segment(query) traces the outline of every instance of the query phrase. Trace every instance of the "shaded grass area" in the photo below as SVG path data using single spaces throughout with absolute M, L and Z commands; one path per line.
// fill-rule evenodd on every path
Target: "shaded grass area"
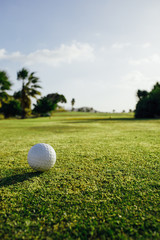
M 0 120 L 0 166 L 1 178 L 0 183 L 1 191 L 0 198 L 1 202 L 0 219 L 0 239 L 6 239 L 160 239 L 160 174 L 160 160 L 159 156 L 160 150 L 160 120 L 133 120 L 132 116 L 122 115 L 118 118 L 114 114 L 109 120 L 110 116 L 102 114 L 87 114 L 64 113 L 56 115 L 52 118 L 45 118 L 21 120 Z M 39 142 L 44 142 L 52 145 L 57 154 L 57 160 L 55 166 L 49 171 L 42 173 L 35 172 L 28 166 L 27 155 L 30 147 Z
M 26 172 L 22 174 L 16 174 L 9 177 L 2 178 L 0 182 L 0 187 L 8 186 L 19 183 L 23 182 L 41 174 L 43 173 L 39 172 L 32 172 L 26 173 Z

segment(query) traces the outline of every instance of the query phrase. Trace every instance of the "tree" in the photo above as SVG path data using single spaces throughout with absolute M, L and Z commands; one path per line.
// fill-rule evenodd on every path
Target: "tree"
M 25 118 L 31 111 L 31 97 L 36 98 L 37 96 L 42 94 L 36 89 L 42 88 L 39 85 L 39 78 L 35 76 L 35 72 L 29 73 L 28 69 L 22 68 L 22 70 L 17 73 L 17 80 L 22 80 L 22 88 L 20 92 L 15 93 L 15 98 L 19 96 L 20 97 L 22 112 L 22 116 L 20 117 Z
M 53 104 L 52 101 L 45 96 L 46 97 L 43 97 L 37 100 L 37 103 L 35 104 L 34 105 L 33 113 L 36 114 L 41 114 L 39 115 L 44 116 L 53 110 L 55 110 L 56 106 L 56 104 Z
M 57 105 L 60 101 L 62 103 L 66 103 L 67 101 L 65 97 L 64 96 L 64 95 L 56 93 L 51 93 L 53 94 L 48 94 L 47 97 L 49 99 L 53 102 L 51 103 L 55 103 Z
M 7 102 L 9 98 L 9 96 L 7 92 L 6 92 L 8 89 L 9 91 L 12 85 L 10 81 L 9 82 L 9 78 L 6 72 L 4 71 L 0 71 L 0 107 L 1 107 L 3 102 Z
M 51 93 L 53 94 L 48 94 L 48 95 L 41 98 L 37 100 L 37 103 L 35 104 L 34 105 L 33 113 L 40 114 L 42 116 L 44 116 L 57 108 L 58 105 L 56 104 L 60 103 L 58 102 L 65 103 L 67 102 L 65 97 L 63 96 L 65 95 L 61 95 L 57 93 Z
M 139 100 L 136 105 L 135 116 L 137 118 L 151 118 L 160 117 L 160 84 L 158 83 L 156 83 L 153 87 L 153 88 L 150 92 L 138 90 L 137 95 L 139 98 Z
M 140 100 L 141 99 L 147 96 L 148 94 L 148 92 L 144 90 L 140 91 L 142 90 L 138 90 L 137 92 L 137 96 Z
M 72 108 L 72 112 L 74 108 L 73 107 L 75 103 L 75 99 L 73 98 L 72 98 L 71 102 Z

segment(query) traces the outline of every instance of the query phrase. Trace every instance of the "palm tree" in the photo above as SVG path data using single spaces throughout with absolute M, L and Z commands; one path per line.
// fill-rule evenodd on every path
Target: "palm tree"
M 73 107 L 75 103 L 75 99 L 74 98 L 71 100 L 72 110 L 72 112 L 74 108 Z
M 39 78 L 35 76 L 35 72 L 29 73 L 28 69 L 22 68 L 22 70 L 17 73 L 17 78 L 18 80 L 22 80 L 22 88 L 20 92 L 16 93 L 15 96 L 18 95 L 16 96 L 20 95 L 20 98 L 22 110 L 22 118 L 25 118 L 28 112 L 29 113 L 31 110 L 31 97 L 36 98 L 37 98 L 37 95 L 41 95 L 41 94 L 37 89 L 41 88 L 39 85 Z

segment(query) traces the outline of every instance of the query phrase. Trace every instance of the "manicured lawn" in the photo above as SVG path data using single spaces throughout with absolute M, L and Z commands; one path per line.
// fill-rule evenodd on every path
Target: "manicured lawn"
M 103 114 L 57 113 L 51 118 L 43 118 L 20 120 L 0 120 L 0 205 L 0 239 L 98 239 L 160 239 L 160 120 L 134 120 L 131 114 L 116 115 Z M 30 168 L 27 162 L 27 153 L 35 143 L 49 143 L 55 150 L 57 154 L 57 161 L 52 169 L 42 173 L 36 172 Z

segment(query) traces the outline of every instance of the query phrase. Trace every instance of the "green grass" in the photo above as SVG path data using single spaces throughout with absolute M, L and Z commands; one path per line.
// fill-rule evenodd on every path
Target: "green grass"
M 20 120 L 0 120 L 0 198 L 1 202 L 0 209 L 0 239 L 99 239 L 160 239 L 160 120 L 134 120 L 131 114 L 116 114 L 111 116 L 107 114 L 92 114 L 70 113 L 55 113 L 52 118 L 44 118 Z M 51 170 L 41 173 L 36 172 L 29 167 L 27 161 L 27 155 L 30 148 L 35 144 L 41 142 L 48 143 L 54 148 L 57 154 L 57 162 Z

